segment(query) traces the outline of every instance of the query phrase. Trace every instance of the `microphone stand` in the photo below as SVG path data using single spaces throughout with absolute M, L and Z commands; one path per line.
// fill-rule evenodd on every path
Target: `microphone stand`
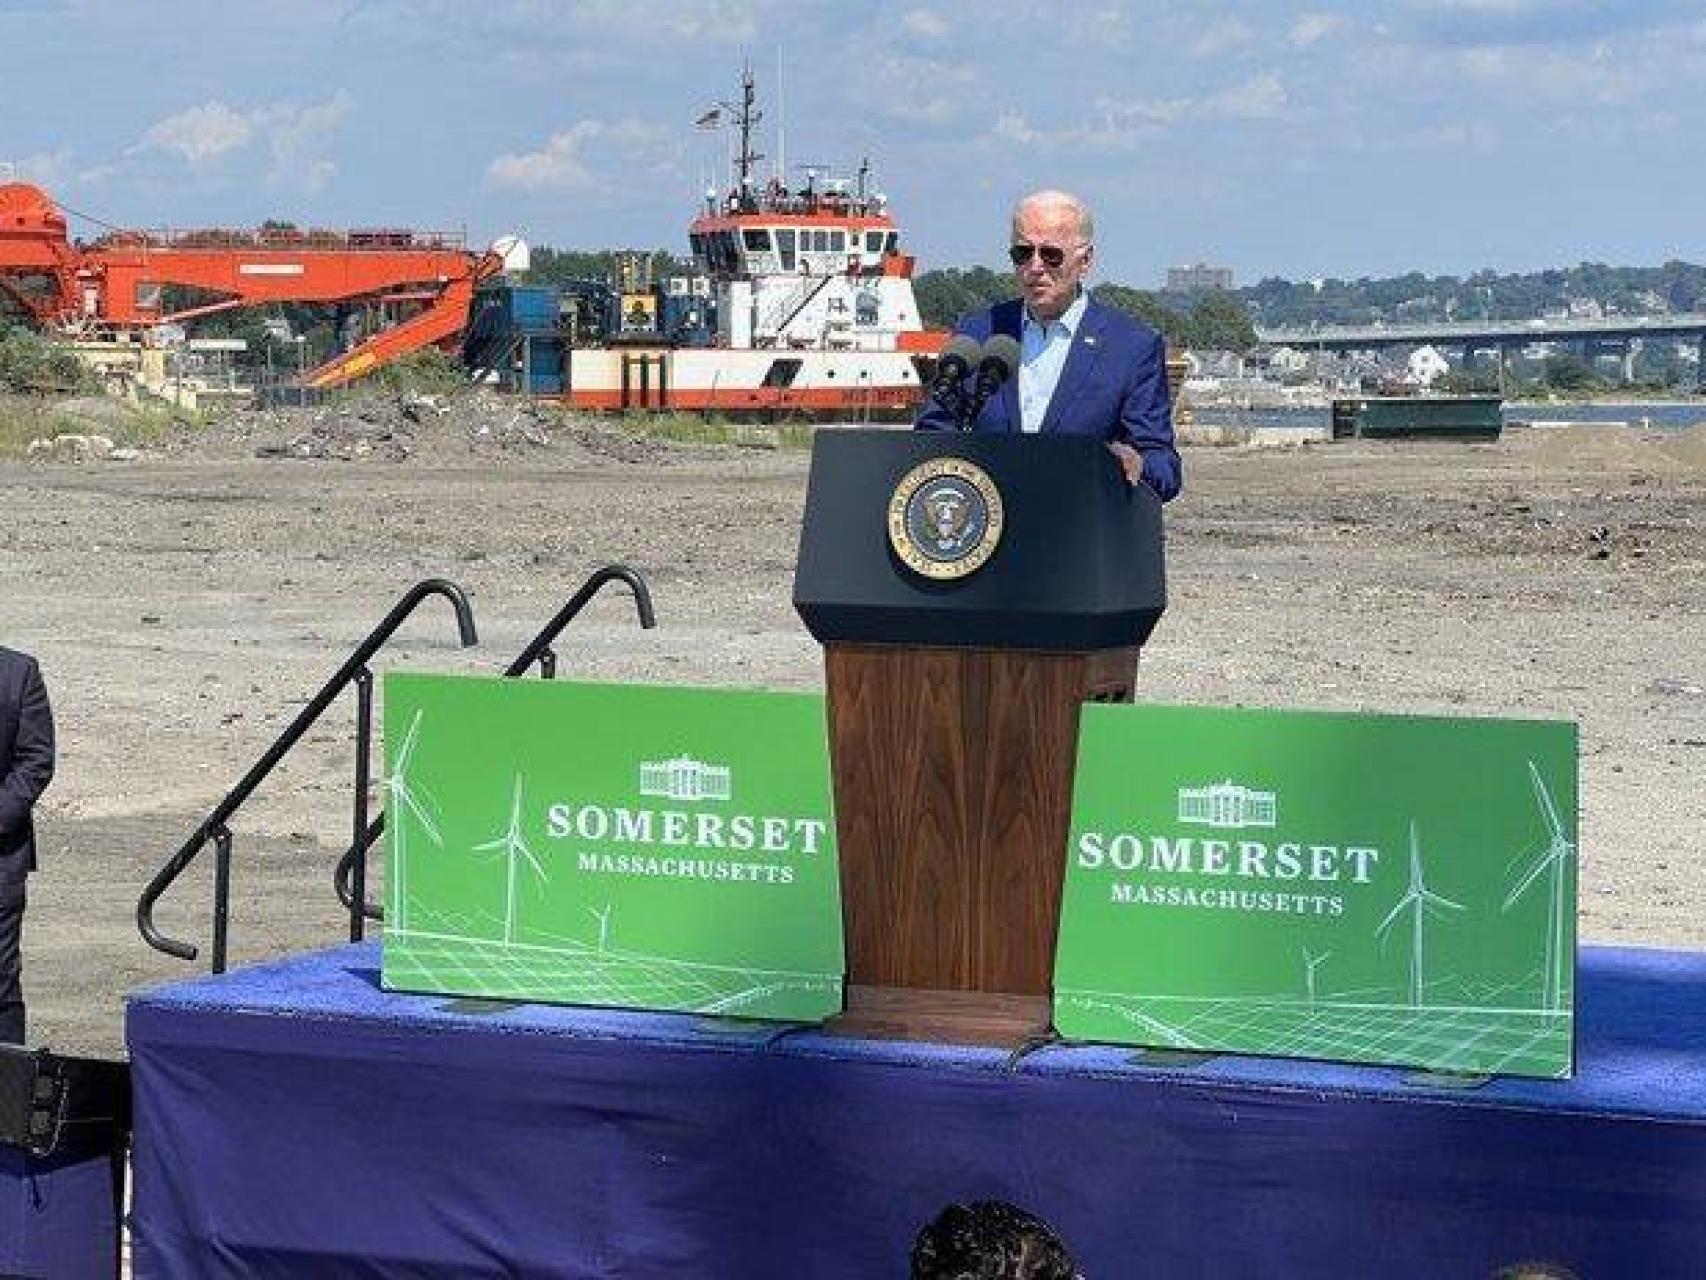
M 971 430 L 989 399 L 1016 373 L 1017 344 L 1013 344 L 1013 357 L 1011 361 L 1003 354 L 988 356 L 980 362 L 972 380 L 972 390 L 969 397 L 964 396 L 963 385 L 961 389 L 964 405 L 965 416 L 961 424 L 961 430 Z
M 971 431 L 987 397 L 978 394 L 974 384 L 972 392 L 968 395 L 964 380 L 952 389 L 953 405 L 951 411 L 954 417 L 957 429 L 962 432 Z

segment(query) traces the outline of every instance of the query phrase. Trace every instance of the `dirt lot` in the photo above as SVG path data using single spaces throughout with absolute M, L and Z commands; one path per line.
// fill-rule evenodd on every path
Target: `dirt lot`
M 472 594 L 482 634 L 477 650 L 457 649 L 449 610 L 434 600 L 402 633 L 386 661 L 442 671 L 499 669 L 593 568 L 617 559 L 641 568 L 653 585 L 661 626 L 643 634 L 619 592 L 597 602 L 562 641 L 564 674 L 585 678 L 818 688 L 820 656 L 788 605 L 806 462 L 800 450 L 668 443 L 492 404 L 473 413 L 251 415 L 115 462 L 0 461 L 0 641 L 37 653 L 47 673 L 61 731 L 61 770 L 43 808 L 43 869 L 32 881 L 25 953 L 33 1038 L 69 1051 L 118 1051 L 125 991 L 195 970 L 144 947 L 132 921 L 137 892 L 405 588 L 424 576 L 449 576 Z M 1700 873 L 1706 782 L 1706 429 L 1665 435 L 1587 428 L 1514 432 L 1497 445 L 1349 444 L 1187 450 L 1188 494 L 1170 509 L 1171 607 L 1144 659 L 1144 696 L 1158 701 L 1574 718 L 1582 731 L 1582 934 L 1592 940 L 1706 944 L 1706 877 Z M 329 883 L 332 864 L 348 838 L 352 710 L 348 698 L 237 819 L 233 960 L 337 941 L 345 929 Z M 205 856 L 158 913 L 168 933 L 208 941 L 211 857 Z

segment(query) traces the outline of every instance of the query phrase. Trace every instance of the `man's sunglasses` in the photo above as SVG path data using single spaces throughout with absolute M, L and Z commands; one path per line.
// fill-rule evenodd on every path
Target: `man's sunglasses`
M 1065 261 L 1068 249 L 1060 246 L 1050 245 L 1034 245 L 1027 243 L 1015 243 L 1009 247 L 1009 256 L 1013 265 L 1021 267 L 1027 265 L 1035 254 L 1039 258 L 1044 266 L 1051 269 L 1059 268 Z

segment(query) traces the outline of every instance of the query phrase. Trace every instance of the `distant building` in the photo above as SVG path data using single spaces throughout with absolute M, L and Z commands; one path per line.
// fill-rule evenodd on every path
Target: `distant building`
M 1274 827 L 1277 822 L 1277 800 L 1276 793 L 1250 789 L 1229 779 L 1219 783 L 1197 788 L 1180 788 L 1177 793 L 1177 812 L 1179 821 L 1228 828 L 1255 826 Z
M 1233 287 L 1233 273 L 1231 268 L 1200 264 L 1170 267 L 1167 272 L 1165 290 L 1171 293 L 1192 294 L 1217 291 L 1230 291 Z
M 660 761 L 643 761 L 640 766 L 640 795 L 690 800 L 707 799 L 725 800 L 731 798 L 731 771 L 728 767 L 709 764 L 686 756 Z
M 1429 388 L 1435 380 L 1449 371 L 1450 367 L 1446 359 L 1433 347 L 1424 345 L 1416 349 L 1409 355 L 1407 363 L 1407 381 L 1421 388 Z

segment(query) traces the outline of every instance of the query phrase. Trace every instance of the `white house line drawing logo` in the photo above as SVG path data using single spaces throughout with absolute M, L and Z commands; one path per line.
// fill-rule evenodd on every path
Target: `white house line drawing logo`
M 701 761 L 684 755 L 669 760 L 640 762 L 640 795 L 680 800 L 729 800 L 732 794 L 732 777 L 730 768 Z
M 1180 822 L 1206 825 L 1218 828 L 1271 827 L 1277 826 L 1277 800 L 1276 793 L 1252 789 L 1228 780 L 1201 787 L 1181 787 L 1177 792 L 1178 818 Z

